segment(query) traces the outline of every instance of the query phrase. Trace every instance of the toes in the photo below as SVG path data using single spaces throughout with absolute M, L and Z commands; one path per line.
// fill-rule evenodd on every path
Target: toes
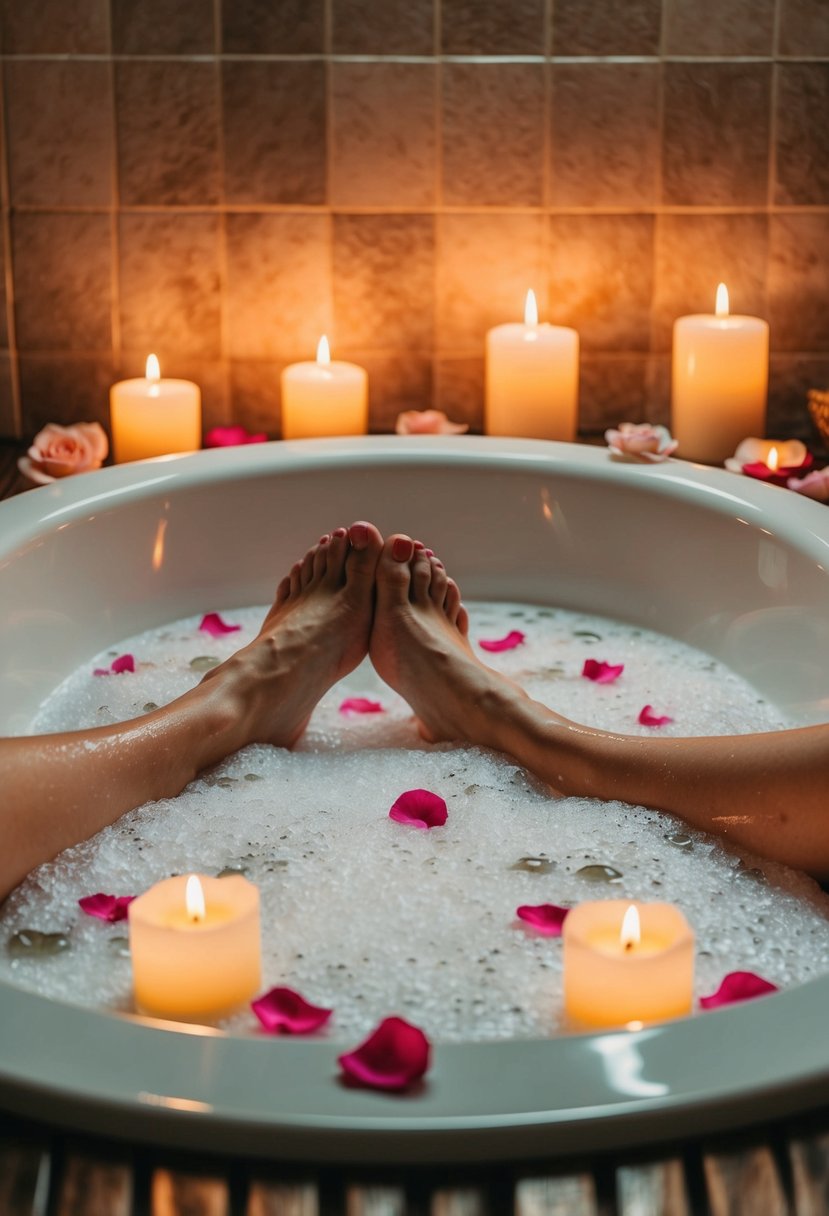
M 296 561 L 291 569 L 290 576 L 290 595 L 294 598 L 298 596 L 302 588 L 302 561 Z
M 313 562 L 313 568 L 312 581 L 319 582 L 324 578 L 327 569 L 330 541 L 328 535 L 322 537 L 316 549 Z
M 466 608 L 461 604 L 458 614 L 456 625 L 459 631 L 464 637 L 468 637 L 469 625 L 469 618 Z
M 431 563 L 426 550 L 418 550 L 415 554 L 412 564 L 412 582 L 410 599 L 416 603 L 422 603 L 428 600 L 429 596 L 432 577 L 432 570 Z
M 409 537 L 401 534 L 395 534 L 386 539 L 379 557 L 376 569 L 376 579 L 378 604 L 393 607 L 408 603 L 411 580 L 411 569 L 410 565 L 414 549 L 413 543 Z
M 334 530 L 327 548 L 327 562 L 325 574 L 325 583 L 332 587 L 338 587 L 342 584 L 346 558 L 348 551 L 348 534 L 345 528 L 340 527 Z
M 446 598 L 444 604 L 444 611 L 451 624 L 455 625 L 458 619 L 459 611 L 461 607 L 461 598 L 460 591 L 456 583 L 450 577 L 447 582 Z
M 306 588 L 311 583 L 313 576 L 314 562 L 318 546 L 313 546 L 306 554 L 301 563 L 300 583 L 302 588 Z
M 274 606 L 277 607 L 284 603 L 289 598 L 291 589 L 291 583 L 290 576 L 285 576 L 280 582 L 277 588 L 275 597 Z
M 428 592 L 434 604 L 440 609 L 444 608 L 448 585 L 448 577 L 442 563 L 436 558 L 432 557 L 430 561 L 431 565 L 431 584 Z
M 361 596 L 373 587 L 381 552 L 385 552 L 382 535 L 374 525 L 365 521 L 356 521 L 347 531 L 348 544 L 345 560 L 346 587 Z

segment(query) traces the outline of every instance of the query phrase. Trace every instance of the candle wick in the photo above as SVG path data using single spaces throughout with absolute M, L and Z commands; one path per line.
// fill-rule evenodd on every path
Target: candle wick
M 625 952 L 628 953 L 632 951 L 635 943 L 631 940 L 625 941 L 624 948 Z

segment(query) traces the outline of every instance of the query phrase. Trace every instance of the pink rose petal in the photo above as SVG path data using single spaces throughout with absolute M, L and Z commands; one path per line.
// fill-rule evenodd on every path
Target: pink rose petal
M 128 653 L 116 658 L 112 663 L 109 669 L 101 668 L 95 668 L 92 675 L 99 676 L 108 676 L 112 674 L 134 673 L 136 669 L 135 659 L 132 654 Z
M 225 623 L 219 613 L 213 612 L 203 616 L 198 629 L 207 633 L 212 637 L 216 638 L 227 634 L 239 631 L 242 627 L 237 624 L 229 624 Z
M 479 644 L 481 648 L 489 652 L 497 653 L 513 649 L 525 642 L 525 634 L 514 629 L 503 638 L 491 640 L 480 640 Z
M 560 936 L 564 921 L 568 914 L 570 909 L 550 904 L 543 904 L 534 906 L 524 905 L 517 907 L 516 916 L 538 932 L 548 936 Z
M 326 1023 L 334 1010 L 315 1006 L 306 1001 L 299 993 L 287 987 L 274 987 L 264 995 L 251 1002 L 251 1007 L 263 1027 L 270 1034 L 308 1034 L 318 1029 Z
M 700 998 L 700 1006 L 704 1009 L 712 1009 L 733 1003 L 769 994 L 779 990 L 777 986 L 754 973 L 747 971 L 734 971 L 724 977 L 718 990 L 710 996 Z
M 606 684 L 614 682 L 624 671 L 624 664 L 615 665 L 593 659 L 586 659 L 582 671 L 582 676 L 600 684 Z
M 78 899 L 79 905 L 86 914 L 111 923 L 119 922 L 127 918 L 129 905 L 135 897 L 131 896 L 117 896 L 101 893 Z
M 338 1062 L 347 1078 L 369 1087 L 388 1090 L 402 1090 L 421 1078 L 428 1069 L 430 1060 L 430 1043 L 423 1031 L 398 1016 L 385 1018 L 366 1040 L 354 1050 L 338 1057 Z
M 353 713 L 360 714 L 372 714 L 384 712 L 384 708 L 380 702 L 370 700 L 366 698 L 358 697 L 352 697 L 344 699 L 339 708 L 339 712 L 346 715 Z
M 263 433 L 250 433 L 242 425 L 232 425 L 230 426 L 218 426 L 211 429 L 205 434 L 203 444 L 205 448 L 245 445 L 249 444 L 267 442 L 267 435 Z
M 667 715 L 658 715 L 654 713 L 652 705 L 645 705 L 640 712 L 638 718 L 639 724 L 650 727 L 661 727 L 674 721 L 673 718 Z
M 441 826 L 447 821 L 447 803 L 438 795 L 424 789 L 413 789 L 400 795 L 389 811 L 389 818 L 397 822 L 420 829 L 426 829 Z

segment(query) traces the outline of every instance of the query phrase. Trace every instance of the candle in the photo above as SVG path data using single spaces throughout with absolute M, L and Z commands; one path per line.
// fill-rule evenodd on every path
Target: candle
M 752 316 L 729 315 L 728 292 L 722 282 L 717 289 L 715 314 L 698 314 L 678 318 L 673 329 L 672 410 L 672 431 L 679 444 L 679 455 L 692 460 L 719 464 L 732 454 L 742 436 L 764 433 L 767 400 L 769 328 L 764 320 Z
M 488 331 L 486 341 L 485 428 L 486 434 L 573 441 L 577 426 L 579 340 L 574 329 L 539 322 L 534 291 L 527 292 L 523 324 L 513 323 L 501 325 Z
M 117 382 L 110 389 L 110 414 L 115 462 L 120 463 L 179 452 L 193 451 L 200 447 L 201 418 L 201 397 L 199 387 L 191 381 L 176 379 L 162 379 L 157 358 L 152 354 L 146 359 L 146 377 Z
M 803 443 L 798 440 L 767 440 L 748 438 L 739 443 L 734 456 L 725 460 L 725 469 L 780 486 L 786 486 L 790 477 L 805 474 L 814 462 Z
M 318 345 L 316 360 L 292 364 L 284 369 L 281 376 L 282 398 L 282 437 L 286 439 L 365 434 L 368 422 L 368 378 L 365 369 L 353 363 L 331 360 L 328 340 L 323 334 Z
M 132 902 L 129 909 L 129 934 L 136 1007 L 140 1012 L 171 1019 L 210 1022 L 230 1013 L 251 1000 L 261 983 L 259 905 L 258 888 L 239 875 L 219 879 L 193 875 L 172 877 L 157 884 Z
M 575 1027 L 600 1028 L 678 1017 L 691 1012 L 693 995 L 694 936 L 682 913 L 674 906 L 665 903 L 635 904 L 620 900 L 580 904 L 569 912 L 563 927 L 564 998 L 566 1022 Z

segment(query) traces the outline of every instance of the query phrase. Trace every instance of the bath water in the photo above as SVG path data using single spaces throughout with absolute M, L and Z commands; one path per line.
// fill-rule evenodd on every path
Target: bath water
M 261 887 L 264 991 L 277 984 L 296 988 L 310 1001 L 336 1010 L 326 1033 L 338 1042 L 353 1043 L 385 1016 L 396 1012 L 421 1026 L 436 1041 L 545 1037 L 557 1032 L 561 999 L 561 940 L 539 936 L 515 918 L 519 904 L 572 904 L 603 898 L 670 901 L 681 906 L 697 937 L 696 995 L 708 994 L 730 970 L 754 970 L 784 988 L 829 971 L 829 900 L 809 878 L 783 867 L 740 855 L 667 815 L 623 804 L 555 796 L 507 758 L 472 747 L 422 742 L 407 707 L 365 663 L 324 697 L 296 750 L 251 746 L 197 779 L 177 798 L 146 805 L 31 874 L 0 911 L 0 977 L 53 998 L 111 1010 L 131 1010 L 131 977 L 125 923 L 107 925 L 80 912 L 77 898 L 98 892 L 133 895 L 175 872 L 241 872 Z M 746 683 L 707 655 L 664 637 L 596 617 L 529 605 L 471 604 L 471 639 L 482 659 L 567 716 L 629 734 L 679 735 L 752 732 L 789 724 Z M 224 619 L 243 628 L 216 640 L 198 630 L 199 616 L 142 634 L 90 659 L 50 696 L 31 725 L 34 732 L 70 729 L 132 718 L 179 695 L 256 633 L 265 610 L 224 611 Z M 442 795 L 449 809 L 446 826 L 424 832 L 389 820 L 388 810 L 401 792 L 422 787 Z M 611 685 L 594 684 L 580 675 L 587 657 L 624 665 L 623 675 Z M 338 708 L 348 695 L 381 701 L 383 713 L 345 717 Z M 524 644 L 492 655 L 478 649 L 479 640 L 500 638 L 512 630 L 524 632 Z M 125 651 L 135 654 L 136 672 L 102 677 L 91 673 Z M 660 728 L 641 727 L 636 720 L 645 703 L 675 720 Z M 253 1014 L 244 1010 L 224 1025 L 238 1033 L 256 1033 Z

